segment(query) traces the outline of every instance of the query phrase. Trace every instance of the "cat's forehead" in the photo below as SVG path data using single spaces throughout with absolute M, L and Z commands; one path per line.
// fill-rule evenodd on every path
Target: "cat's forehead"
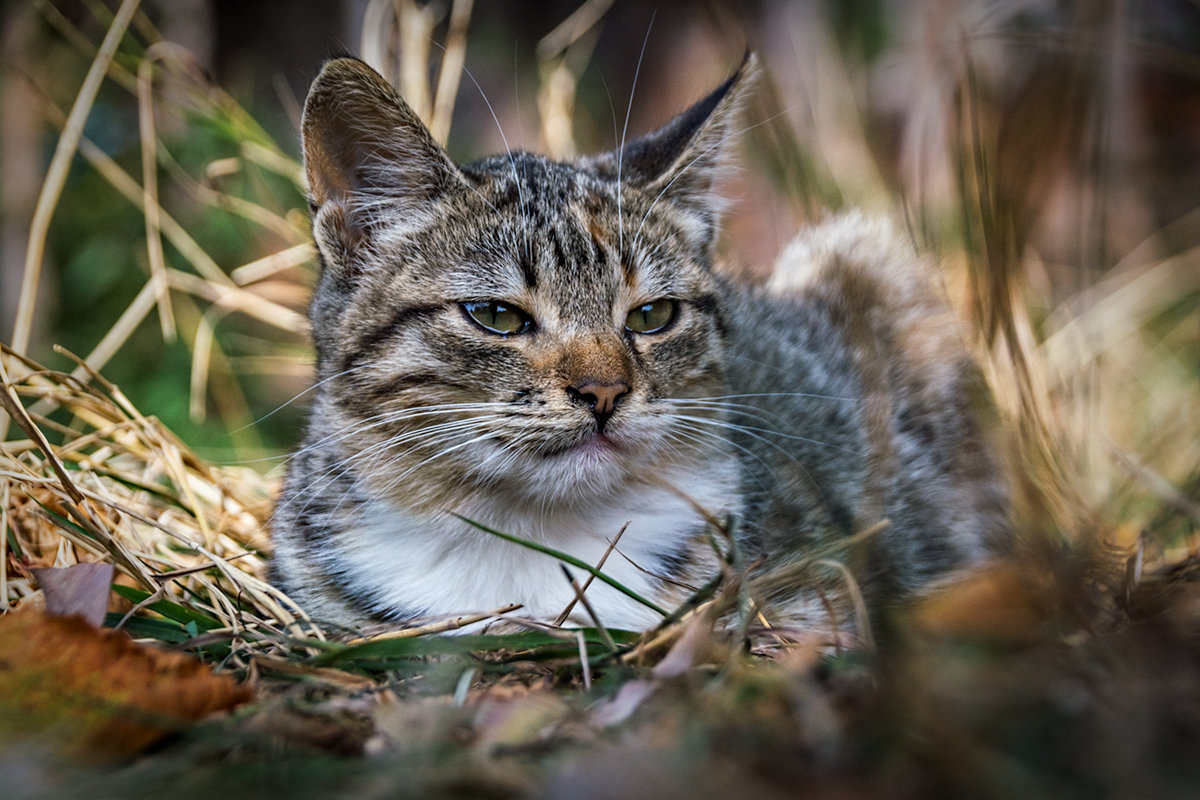
M 536 288 L 545 284 L 563 284 L 568 291 L 612 289 L 619 283 L 630 285 L 646 284 L 646 291 L 668 291 L 668 274 L 677 279 L 679 267 L 697 254 L 688 252 L 661 220 L 670 213 L 664 202 L 655 214 L 644 214 L 645 201 L 636 187 L 624 186 L 580 163 L 561 163 L 527 152 L 492 157 L 463 167 L 486 210 L 478 217 L 476 246 L 492 261 L 509 261 L 527 285 Z
M 475 209 L 461 221 L 469 232 L 465 247 L 469 262 L 461 266 L 476 273 L 472 275 L 460 275 L 460 281 L 486 280 L 499 296 L 515 296 L 527 291 L 552 292 L 563 283 L 571 283 L 581 291 L 607 293 L 612 289 L 613 277 L 606 248 L 597 233 L 605 226 L 595 218 L 605 216 L 606 199 L 578 171 L 536 155 L 521 153 L 490 158 L 462 168 L 477 193 Z
M 536 217 L 543 217 L 561 212 L 570 206 L 590 200 L 594 203 L 615 199 L 614 187 L 609 186 L 595 174 L 574 164 L 553 161 L 543 156 L 523 151 L 491 156 L 461 167 L 463 173 L 486 201 L 496 210 Z

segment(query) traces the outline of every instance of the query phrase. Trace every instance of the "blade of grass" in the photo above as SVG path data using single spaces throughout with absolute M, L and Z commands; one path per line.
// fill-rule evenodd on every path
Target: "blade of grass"
M 450 18 L 449 29 L 443 51 L 436 89 L 430 131 L 436 141 L 445 144 L 450 129 L 454 106 L 465 63 L 466 33 L 473 6 L 473 0 L 454 0 Z
M 456 518 L 488 534 L 552 557 L 583 570 L 635 601 L 664 617 L 668 616 L 668 612 L 599 570 L 575 557 L 549 547 L 496 530 L 458 514 L 453 514 Z
M 202 613 L 169 600 L 160 600 L 151 603 L 146 607 L 166 618 L 182 624 L 193 623 L 202 631 L 208 631 L 222 627 L 222 621 L 213 616 Z M 133 603 L 141 603 L 154 595 L 150 592 L 117 584 L 113 584 L 112 591 L 123 598 Z
M 157 137 L 155 127 L 155 108 L 153 96 L 153 77 L 156 61 L 165 55 L 161 43 L 150 46 L 144 59 L 138 65 L 138 86 L 139 134 L 141 149 L 142 183 L 143 198 L 142 205 L 146 236 L 147 254 L 160 319 L 163 341 L 173 342 L 177 334 L 166 275 L 165 257 L 163 252 L 158 191 L 157 162 Z
M 29 346 L 36 300 L 49 226 L 63 189 L 69 169 L 82 136 L 84 126 L 111 61 L 140 0 L 124 0 L 117 12 L 94 59 L 67 118 L 63 132 L 58 141 L 45 179 L 42 185 L 30 229 L 19 302 L 13 332 L 11 346 L 19 352 L 25 352 Z M 0 426 L 0 438 L 8 427 L 6 423 Z

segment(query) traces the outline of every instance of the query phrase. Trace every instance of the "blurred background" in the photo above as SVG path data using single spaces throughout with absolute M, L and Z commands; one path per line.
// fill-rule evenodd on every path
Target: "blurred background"
M 721 245 L 723 269 L 759 276 L 798 227 L 848 206 L 896 215 L 944 262 L 947 286 L 961 306 L 1017 438 L 1018 459 L 1056 480 L 1067 472 L 1086 498 L 1070 515 L 1099 517 L 1119 497 L 1127 519 L 1200 519 L 1200 314 L 1200 5 L 1193 0 L 711 0 L 707 2 L 390 0 L 293 0 L 287 4 L 225 0 L 9 0 L 0 13 L 0 340 L 57 369 L 73 369 L 57 344 L 103 371 L 144 413 L 159 416 L 197 451 L 219 463 L 252 463 L 266 472 L 297 438 L 311 364 L 302 318 L 315 271 L 299 159 L 299 115 L 307 85 L 329 55 L 359 54 L 391 78 L 459 161 L 510 148 L 537 149 L 558 158 L 616 147 L 626 126 L 631 137 L 661 125 L 729 75 L 749 47 L 761 52 L 766 70 L 738 142 L 739 165 L 720 188 L 732 201 Z M 107 36 L 116 48 L 93 97 L 80 92 Z M 83 136 L 63 152 L 60 134 L 73 108 Z M 60 191 L 47 180 L 56 159 L 67 166 Z

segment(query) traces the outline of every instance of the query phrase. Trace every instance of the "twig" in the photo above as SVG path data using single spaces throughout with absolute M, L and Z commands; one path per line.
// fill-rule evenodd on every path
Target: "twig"
M 871 628 L 870 619 L 862 593 L 857 581 L 846 565 L 833 559 L 821 559 L 814 562 L 814 565 L 824 566 L 840 573 L 845 582 L 846 590 L 849 594 L 854 608 L 859 630 L 860 638 L 865 648 L 869 651 L 874 651 L 874 640 Z
M 585 691 L 591 690 L 591 678 L 590 665 L 587 650 L 586 637 L 581 629 L 576 632 L 576 637 L 578 644 L 580 661 Z M 582 594 L 580 596 L 582 600 Z
M 7 414 L 36 444 L 46 458 L 64 490 L 74 503 L 82 504 L 85 498 L 69 477 L 40 430 L 33 424 L 25 410 L 18 400 L 9 381 L 8 375 L 2 361 L 0 361 L 0 402 Z
M 162 241 L 157 170 L 157 138 L 155 128 L 155 113 L 153 97 L 153 73 L 155 61 L 164 55 L 165 44 L 160 42 L 147 49 L 146 56 L 138 65 L 138 83 L 139 133 L 141 152 L 143 207 L 148 261 L 160 318 L 160 324 L 164 341 L 173 342 L 176 336 L 175 320 L 170 297 Z
M 576 557 L 549 547 L 496 530 L 461 515 L 452 515 L 469 525 L 496 537 L 544 554 L 581 569 L 598 578 L 620 592 L 664 617 L 669 616 L 667 611 L 651 601 L 641 596 L 621 583 Z
M 597 571 L 601 570 L 606 562 L 609 555 L 615 548 L 617 544 L 629 526 L 631 521 L 627 521 L 621 528 L 614 539 L 610 541 L 608 546 L 596 565 Z M 555 620 L 554 625 L 561 626 L 573 610 L 577 601 L 574 598 Z M 589 575 L 582 588 L 582 592 L 586 592 L 590 586 L 595 577 L 594 575 Z
M 374 636 L 360 637 L 349 641 L 346 645 L 355 645 L 386 640 L 412 638 L 459 629 L 467 625 L 504 615 L 510 612 L 521 608 L 522 604 L 509 604 L 487 613 L 462 616 L 420 626 L 382 633 Z
M 42 185 L 29 233 L 29 244 L 26 253 L 21 291 L 13 333 L 12 348 L 22 353 L 28 349 L 48 230 L 85 125 L 110 63 L 141 0 L 123 0 L 97 52 L 68 116 L 63 132 L 58 141 L 45 179 Z M 4 437 L 6 424 L 0 426 L 0 438 Z
M 601 638 L 610 651 L 615 651 L 617 648 L 601 619 L 588 599 L 565 565 L 559 565 L 576 595 L 577 600 L 582 604 L 593 622 Z
M 473 0 L 455 0 L 452 7 L 449 27 L 441 61 L 435 95 L 430 131 L 434 140 L 444 144 L 449 133 L 455 101 L 464 68 L 466 43 L 466 33 L 473 6 Z

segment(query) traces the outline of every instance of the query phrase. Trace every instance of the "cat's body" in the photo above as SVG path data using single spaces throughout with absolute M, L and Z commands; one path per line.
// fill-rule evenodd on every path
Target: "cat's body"
M 718 213 L 710 182 L 750 65 L 667 127 L 614 153 L 564 165 L 522 152 L 456 168 L 389 86 L 359 62 L 342 59 L 328 64 L 310 94 L 305 113 L 305 153 L 323 270 L 311 312 L 321 380 L 304 445 L 294 458 L 274 522 L 276 578 L 314 618 L 347 626 L 464 614 L 520 602 L 524 616 L 553 621 L 576 597 L 556 559 L 480 530 L 467 519 L 590 563 L 661 608 L 672 608 L 717 569 L 711 520 L 734 518 L 744 560 L 781 564 L 888 519 L 889 525 L 850 558 L 870 597 L 902 596 L 935 576 L 984 556 L 1006 529 L 1005 490 L 976 419 L 977 373 L 915 253 L 885 224 L 845 216 L 802 237 L 784 254 L 768 287 L 742 287 L 715 274 L 711 262 Z M 586 595 L 604 625 L 640 630 L 661 619 L 660 613 L 595 580 Z M 810 587 L 798 585 L 773 598 L 784 615 L 819 608 Z M 569 621 L 592 623 L 578 604 Z

